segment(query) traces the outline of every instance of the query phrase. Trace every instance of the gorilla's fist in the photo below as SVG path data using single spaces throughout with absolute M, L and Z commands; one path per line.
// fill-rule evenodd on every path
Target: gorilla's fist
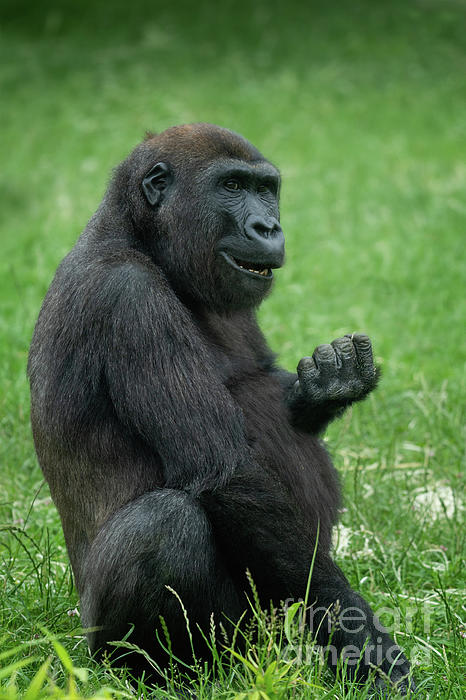
M 294 389 L 306 403 L 317 405 L 329 402 L 342 405 L 346 405 L 362 399 L 375 388 L 380 371 L 374 366 L 371 342 L 368 336 L 354 333 L 335 340 L 330 344 L 321 345 L 316 348 L 312 357 L 303 357 L 297 366 L 298 380 Z

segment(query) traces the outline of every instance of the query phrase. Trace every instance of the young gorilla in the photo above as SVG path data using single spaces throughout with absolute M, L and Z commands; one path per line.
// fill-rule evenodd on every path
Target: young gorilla
M 29 369 L 32 399 L 32 425 L 38 458 L 59 511 L 80 598 L 83 626 L 96 629 L 88 634 L 91 651 L 102 651 L 108 641 L 122 638 L 134 624 L 131 640 L 143 647 L 162 665 L 167 659 L 154 634 L 163 615 L 170 632 L 174 654 L 189 661 L 191 652 L 180 604 L 167 585 L 179 594 L 188 612 L 199 656 L 206 651 L 196 626 L 207 630 L 212 612 L 217 621 L 237 620 L 247 607 L 245 571 L 250 570 L 265 605 L 304 597 L 317 536 L 318 543 L 309 599 L 315 604 L 314 625 L 322 645 L 329 642 L 328 608 L 339 620 L 332 630 L 331 642 L 348 660 L 348 669 L 364 680 L 375 663 L 407 692 L 409 663 L 328 554 L 340 499 L 337 475 L 318 436 L 335 416 L 370 392 L 378 381 L 368 337 L 356 333 L 318 347 L 311 358 L 302 358 L 294 375 L 278 368 L 257 325 L 254 311 L 272 286 L 273 273 L 284 261 L 284 237 L 278 218 L 279 172 L 243 137 L 213 125 L 195 124 L 148 136 L 116 170 L 102 203 L 69 255 L 61 263 L 41 309 L 30 350 Z M 144 668 L 136 658 L 132 660 L 136 673 Z

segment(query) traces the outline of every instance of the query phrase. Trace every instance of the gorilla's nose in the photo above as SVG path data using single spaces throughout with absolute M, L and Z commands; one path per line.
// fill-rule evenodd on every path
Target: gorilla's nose
M 245 232 L 250 238 L 254 238 L 256 236 L 269 237 L 278 233 L 282 233 L 282 231 L 278 220 L 273 217 L 268 218 L 262 217 L 248 217 L 245 227 Z
M 258 257 L 256 259 L 267 263 L 267 267 L 277 268 L 282 266 L 284 259 L 284 248 L 285 244 L 283 231 L 277 219 L 273 217 L 262 217 L 254 216 L 247 219 L 245 226 L 245 233 L 256 253 Z

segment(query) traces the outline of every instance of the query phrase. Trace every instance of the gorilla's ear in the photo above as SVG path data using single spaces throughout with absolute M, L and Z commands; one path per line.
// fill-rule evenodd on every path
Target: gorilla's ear
M 147 174 L 142 181 L 142 187 L 146 198 L 151 206 L 155 207 L 161 203 L 164 191 L 169 183 L 170 175 L 170 170 L 168 165 L 162 162 L 158 162 Z

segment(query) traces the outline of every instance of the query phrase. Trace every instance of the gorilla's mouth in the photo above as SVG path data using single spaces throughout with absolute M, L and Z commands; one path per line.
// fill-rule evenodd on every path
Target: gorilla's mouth
M 269 280 L 273 278 L 273 274 L 270 267 L 265 267 L 263 263 L 241 260 L 229 255 L 225 251 L 221 251 L 222 255 L 229 264 L 236 269 L 240 270 L 243 273 L 257 277 L 262 277 Z

